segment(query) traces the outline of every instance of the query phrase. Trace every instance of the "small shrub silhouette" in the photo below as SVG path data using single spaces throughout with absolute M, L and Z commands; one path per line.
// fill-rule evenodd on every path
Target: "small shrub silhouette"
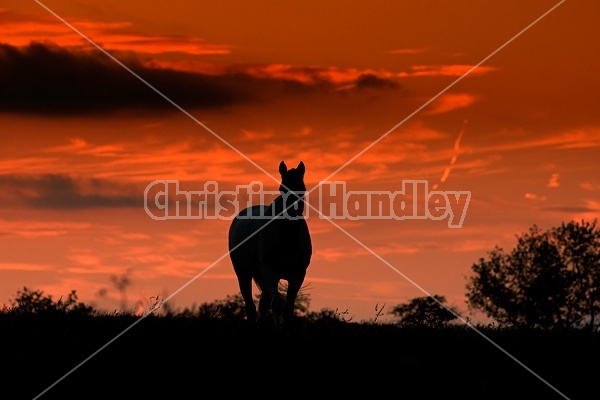
M 202 303 L 199 307 L 196 315 L 201 318 L 210 319 L 220 318 L 227 319 L 245 319 L 245 304 L 241 294 L 234 295 L 228 295 L 225 299 L 209 302 Z
M 409 303 L 396 305 L 389 313 L 393 315 L 399 320 L 398 324 L 401 326 L 408 326 L 410 327 L 421 326 L 433 328 L 440 328 L 445 326 L 458 318 L 438 303 L 445 304 L 446 300 L 444 296 L 438 295 L 433 295 L 437 301 L 430 296 L 413 298 Z M 453 307 L 448 307 L 452 310 L 456 312 Z
M 94 308 L 82 302 L 78 302 L 78 297 L 75 290 L 72 290 L 63 301 L 62 296 L 58 301 L 54 301 L 51 295 L 46 295 L 40 290 L 33 290 L 26 287 L 17 291 L 17 295 L 14 299 L 10 301 L 11 306 L 3 311 L 13 314 L 60 315 L 58 314 L 82 315 L 91 315 L 95 313 Z

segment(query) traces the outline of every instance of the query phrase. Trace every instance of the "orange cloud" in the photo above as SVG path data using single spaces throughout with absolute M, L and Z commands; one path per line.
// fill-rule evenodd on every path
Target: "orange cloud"
M 4 157 L 0 166 L 0 174 L 19 173 L 44 173 L 55 168 L 56 166 L 61 160 L 57 158 L 51 157 L 29 156 L 23 156 L 19 157 Z
M 579 186 L 583 189 L 587 191 L 600 191 L 600 183 L 591 182 L 589 181 L 584 181 L 586 182 L 581 182 Z
M 473 65 L 457 64 L 459 65 L 416 65 L 411 67 L 411 71 L 397 74 L 400 77 L 434 77 L 443 76 L 458 77 L 463 75 L 475 66 Z M 472 75 L 482 75 L 496 70 L 496 67 L 484 66 L 479 66 L 469 73 Z
M 108 50 L 119 50 L 150 54 L 177 52 L 193 55 L 222 55 L 230 53 L 232 46 L 220 44 L 210 44 L 201 38 L 176 35 L 141 35 L 130 31 L 133 27 L 132 23 L 124 21 L 118 22 L 107 22 L 72 19 L 67 18 L 72 25 L 93 41 Z M 67 26 L 53 18 L 45 16 L 32 20 L 33 16 L 28 16 L 27 20 L 13 12 L 3 12 L 0 21 L 0 41 L 15 46 L 24 46 L 33 41 L 44 42 L 50 40 L 60 46 L 88 46 L 89 44 L 86 40 Z
M 370 248 L 379 255 L 390 254 L 413 254 L 418 253 L 421 249 L 421 247 L 416 245 L 409 245 L 395 243 L 385 246 L 374 246 Z
M 28 44 L 33 41 L 45 42 L 51 40 L 62 46 L 70 47 L 73 46 L 82 46 L 86 43 L 82 37 L 63 24 L 41 19 L 38 21 L 20 21 L 12 22 L 0 21 L 0 42 L 20 47 Z
M 321 248 L 319 252 L 314 255 L 314 260 L 321 260 L 327 262 L 338 262 L 349 258 L 353 259 L 360 256 L 365 256 L 369 254 L 366 250 L 358 247 L 351 250 L 346 248 L 336 247 L 332 247 L 328 248 Z
M 362 77 L 372 76 L 382 80 L 388 80 L 394 83 L 394 79 L 412 77 L 461 76 L 473 67 L 473 65 L 413 66 L 411 71 L 395 72 L 382 69 L 367 69 L 327 67 L 301 67 L 284 64 L 241 64 L 230 66 L 223 66 L 220 73 L 229 72 L 240 72 L 261 78 L 280 79 L 292 80 L 305 83 L 330 82 L 335 84 L 354 83 Z M 496 70 L 496 68 L 487 66 L 481 66 L 471 71 L 471 75 L 481 75 Z M 204 64 L 198 64 L 199 72 L 206 72 L 203 67 L 216 74 L 215 67 Z
M 81 155 L 89 155 L 101 157 L 113 157 L 122 155 L 125 149 L 122 144 L 102 145 L 93 145 L 80 138 L 74 138 L 70 140 L 70 144 L 65 145 L 53 146 L 45 149 L 46 152 L 55 153 L 69 153 Z
M 600 201 L 595 199 L 586 199 L 584 201 L 585 205 L 585 209 L 572 215 L 572 220 L 579 221 L 583 220 L 592 221 L 600 218 Z
M 83 223 L 54 221 L 48 222 L 42 222 L 22 220 L 16 221 L 0 220 L 0 236 L 9 237 L 19 237 L 28 239 L 32 239 L 65 235 L 71 233 L 80 233 L 92 229 L 92 224 L 87 222 Z
M 423 53 L 427 50 L 423 48 L 406 48 L 404 49 L 397 49 L 388 51 L 387 53 L 392 54 L 419 54 Z
M 68 255 L 67 258 L 75 263 L 85 267 L 94 266 L 101 264 L 101 259 L 98 255 L 94 254 L 91 250 L 87 249 L 83 250 L 78 250 L 72 254 Z
M 491 238 L 487 239 L 468 239 L 457 243 L 453 246 L 452 250 L 458 252 L 472 252 L 476 251 L 480 252 L 489 250 L 494 248 L 494 246 L 498 243 L 497 239 Z
M 236 64 L 238 65 L 223 66 L 223 72 L 236 73 L 244 73 L 259 78 L 278 79 L 291 80 L 308 84 L 312 84 L 326 82 L 334 84 L 351 84 L 352 87 L 366 77 L 373 77 L 382 81 L 393 82 L 395 74 L 389 71 L 383 70 L 366 69 L 348 68 L 344 69 L 335 67 L 301 67 L 285 64 Z
M 591 127 L 583 129 L 575 129 L 567 131 L 552 133 L 540 138 L 539 135 L 527 135 L 523 132 L 519 132 L 518 140 L 511 140 L 510 142 L 478 147 L 477 149 L 472 149 L 478 152 L 492 152 L 518 150 L 522 150 L 530 148 L 543 147 L 552 147 L 560 149 L 574 149 L 600 147 L 600 127 Z
M 591 128 L 578 129 L 566 132 L 555 138 L 555 145 L 560 148 L 565 149 L 574 149 L 587 148 L 600 147 L 600 127 L 589 127 Z
M 547 187 L 551 188 L 555 188 L 560 186 L 560 183 L 558 182 L 559 176 L 559 174 L 555 173 L 553 173 L 547 185 Z
M 133 51 L 138 53 L 155 54 L 174 52 L 179 52 L 194 55 L 224 55 L 231 53 L 231 46 L 210 44 L 199 38 L 191 38 L 179 36 L 153 36 L 131 35 L 122 34 L 118 35 L 102 34 L 94 35 L 90 32 L 90 36 L 94 38 L 94 41 L 102 45 L 105 49 L 114 50 Z
M 44 271 L 54 269 L 50 266 L 41 264 L 23 263 L 0 263 L 0 270 L 5 271 Z
M 547 198 L 544 196 L 540 196 L 536 194 L 527 192 L 526 194 L 525 192 L 524 198 L 528 200 L 539 201 L 545 201 Z
M 478 97 L 470 94 L 464 93 L 449 93 L 441 96 L 437 99 L 433 103 L 428 111 L 424 112 L 425 115 L 433 115 L 445 113 L 458 109 L 467 107 L 471 105 L 477 101 Z

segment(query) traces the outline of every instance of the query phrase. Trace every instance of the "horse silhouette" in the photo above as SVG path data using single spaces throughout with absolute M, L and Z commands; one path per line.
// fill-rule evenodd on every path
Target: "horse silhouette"
M 304 207 L 304 196 L 306 189 L 304 182 L 305 166 L 301 160 L 296 168 L 288 169 L 283 160 L 278 167 L 281 176 L 280 195 L 268 205 L 254 205 L 244 209 L 234 218 L 229 229 L 228 242 L 231 261 L 238 280 L 240 291 L 245 303 L 245 312 L 247 320 L 254 322 L 258 319 L 262 320 L 272 316 L 278 321 L 287 320 L 294 316 L 294 303 L 305 278 L 312 254 L 312 245 L 307 223 L 303 215 Z M 260 291 L 260 297 L 258 314 L 252 297 L 252 279 Z M 284 300 L 278 288 L 281 280 L 287 280 L 287 292 Z

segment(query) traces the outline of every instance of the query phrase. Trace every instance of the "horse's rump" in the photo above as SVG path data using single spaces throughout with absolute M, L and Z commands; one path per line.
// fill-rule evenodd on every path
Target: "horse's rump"
M 228 240 L 229 249 L 234 268 L 237 272 L 244 272 L 242 268 L 247 270 L 246 273 L 250 273 L 249 268 L 256 272 L 258 269 L 258 261 L 259 261 L 257 249 L 259 241 L 258 240 L 259 233 L 255 234 L 267 220 L 264 216 L 268 210 L 268 206 L 260 205 L 256 205 L 243 210 L 235 217 L 230 226 Z

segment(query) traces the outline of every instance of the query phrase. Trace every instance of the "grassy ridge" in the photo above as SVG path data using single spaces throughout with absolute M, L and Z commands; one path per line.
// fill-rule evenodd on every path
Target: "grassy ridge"
M 327 396 L 363 395 L 408 398 L 466 398 L 559 399 L 563 397 L 476 332 L 464 326 L 435 329 L 399 327 L 391 324 L 355 323 L 332 318 L 300 319 L 286 328 L 277 331 L 271 326 L 251 326 L 244 320 L 152 315 L 146 318 L 123 315 L 67 316 L 0 315 L 1 336 L 3 345 L 2 399 L 32 399 L 106 344 L 110 344 L 42 395 L 39 399 L 165 399 L 246 396 L 250 394 L 272 398 Z M 595 363 L 600 353 L 600 337 L 599 333 L 500 330 L 481 327 L 481 332 L 569 398 L 586 400 L 594 391 L 599 370 Z

